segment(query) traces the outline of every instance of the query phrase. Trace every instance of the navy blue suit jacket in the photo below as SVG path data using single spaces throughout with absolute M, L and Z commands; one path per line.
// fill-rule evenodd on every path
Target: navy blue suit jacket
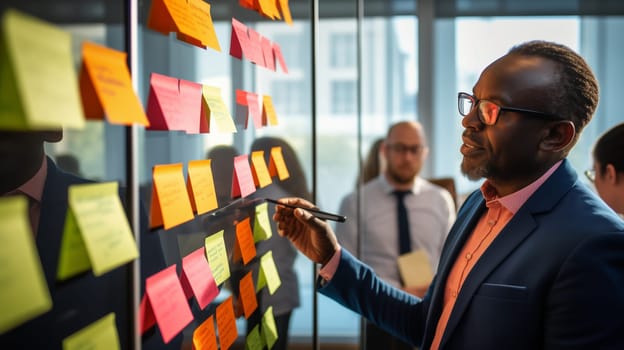
M 540 188 L 529 198 L 482 256 L 467 277 L 459 294 L 442 338 L 440 349 L 624 349 L 624 222 L 578 179 L 577 175 L 566 160 Z M 426 350 L 430 347 L 441 311 L 446 280 L 452 265 L 485 208 L 484 198 L 477 190 L 467 198 L 446 241 L 435 279 L 423 300 L 394 289 L 379 279 L 371 269 L 343 250 L 338 268 L 333 279 L 320 288 L 321 292 L 398 336 Z
M 48 157 L 47 175 L 41 205 L 40 218 L 36 242 L 39 255 L 53 304 L 51 310 L 35 318 L 0 336 L 0 349 L 61 349 L 63 339 L 112 312 L 116 314 L 117 329 L 122 348 L 127 349 L 129 333 L 132 329 L 128 312 L 131 306 L 129 296 L 130 271 L 128 263 L 96 278 L 91 271 L 62 282 L 57 282 L 56 278 L 61 242 L 68 205 L 68 186 L 76 184 L 88 183 L 89 181 L 64 172 L 56 167 L 53 161 Z M 145 231 L 141 238 L 141 266 L 142 282 L 148 276 L 164 268 L 165 264 L 158 236 Z M 163 342 L 159 334 L 153 331 L 144 340 L 144 348 L 162 347 Z M 172 341 L 178 349 L 181 338 Z

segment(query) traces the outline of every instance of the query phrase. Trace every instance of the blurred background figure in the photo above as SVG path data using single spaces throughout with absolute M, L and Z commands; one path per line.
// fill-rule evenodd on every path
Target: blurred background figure
M 593 167 L 585 172 L 586 176 L 593 182 L 600 197 L 616 212 L 624 219 L 624 123 L 621 123 L 606 131 L 596 142 L 593 149 Z
M 80 169 L 80 164 L 78 158 L 72 154 L 62 154 L 55 156 L 55 160 L 58 167 L 66 172 L 73 174 L 77 176 L 83 176 Z
M 384 138 L 379 138 L 374 141 L 369 150 L 362 166 L 360 178 L 360 183 L 363 185 L 376 178 L 385 170 L 385 160 L 381 151 L 382 146 L 383 144 Z

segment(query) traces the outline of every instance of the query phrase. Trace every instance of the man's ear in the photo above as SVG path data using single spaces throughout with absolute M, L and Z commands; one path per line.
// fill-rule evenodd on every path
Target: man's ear
M 613 164 L 607 164 L 601 177 L 605 182 L 611 185 L 615 185 L 617 183 L 618 175 L 616 170 Z
M 562 151 L 568 148 L 575 138 L 576 130 L 575 132 L 575 127 L 572 121 L 558 121 L 549 124 L 544 137 L 540 145 L 542 150 L 552 152 L 557 152 Z

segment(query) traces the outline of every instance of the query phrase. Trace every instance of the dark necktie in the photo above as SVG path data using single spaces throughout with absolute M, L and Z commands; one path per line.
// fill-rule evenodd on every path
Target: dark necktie
M 409 224 L 408 215 L 406 207 L 404 201 L 404 197 L 412 191 L 401 191 L 397 190 L 392 193 L 396 196 L 397 202 L 397 215 L 399 235 L 399 254 L 401 255 L 407 253 L 411 251 L 411 244 Z

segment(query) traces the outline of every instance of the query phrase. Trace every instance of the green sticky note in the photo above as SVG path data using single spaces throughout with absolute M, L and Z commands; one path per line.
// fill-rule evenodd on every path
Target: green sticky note
M 66 338 L 63 341 L 63 350 L 116 350 L 121 348 L 118 334 L 115 323 L 115 313 L 110 313 L 88 326 Z
M 272 251 L 269 251 L 261 257 L 257 283 L 256 290 L 257 292 L 261 290 L 264 286 L 268 286 L 269 292 L 272 295 L 278 289 L 281 284 L 281 280 L 278 273 L 272 254 Z
M 268 212 L 268 203 L 264 202 L 256 206 L 255 211 L 255 218 L 253 232 L 254 242 L 257 242 L 265 240 L 271 237 L 272 233 Z
M 7 10 L 2 17 L 0 45 L 0 52 L 2 59 L 0 63 L 0 111 L 0 129 L 21 130 L 38 130 L 66 128 L 83 128 L 85 123 L 79 92 L 78 81 L 74 66 L 71 48 L 71 35 L 51 24 L 14 10 Z
M 261 336 L 259 328 L 259 325 L 255 325 L 257 326 L 254 326 L 250 333 L 248 334 L 246 339 L 245 350 L 262 350 L 264 346 L 264 342 Z
M 137 258 L 138 254 L 137 246 L 118 194 L 118 186 L 117 182 L 73 185 L 69 187 L 69 207 L 62 242 L 61 253 L 57 275 L 59 279 L 65 279 L 92 267 L 94 275 L 99 276 Z
M 59 262 L 57 272 L 57 280 L 64 280 L 90 269 L 91 265 L 88 254 L 74 215 L 71 209 L 68 209 L 65 222 L 64 230 L 61 242 L 61 246 L 59 256 Z
M 262 333 L 263 337 L 268 349 L 270 350 L 273 346 L 278 338 L 277 328 L 274 319 L 272 306 L 270 306 L 263 315 L 262 320 Z
M 213 276 L 217 285 L 219 285 L 226 281 L 230 276 L 230 272 L 227 253 L 224 240 L 224 230 L 222 230 L 205 238 L 205 249 L 209 265 Z
M 52 303 L 43 272 L 30 225 L 28 213 L 28 202 L 24 196 L 0 197 L 0 266 L 0 311 L 0 334 L 51 309 Z

